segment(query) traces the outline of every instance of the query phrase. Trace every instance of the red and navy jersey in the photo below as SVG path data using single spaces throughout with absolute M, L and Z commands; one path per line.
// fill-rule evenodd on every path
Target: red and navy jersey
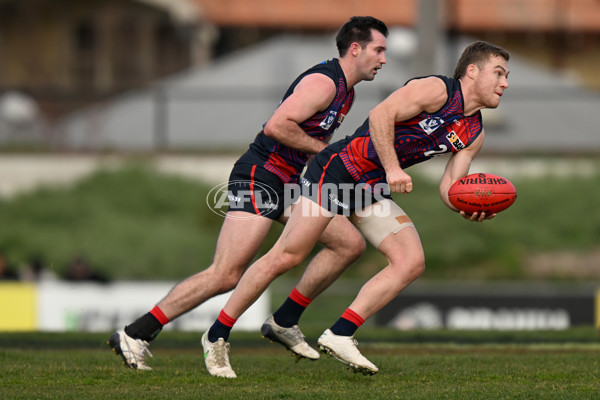
M 337 94 L 326 110 L 315 114 L 305 121 L 299 124 L 306 134 L 317 139 L 325 141 L 330 138 L 341 123 L 353 104 L 354 98 L 354 89 L 348 90 L 345 76 L 338 60 L 334 58 L 323 62 L 314 66 L 298 76 L 288 89 L 281 102 L 291 95 L 301 79 L 310 74 L 319 73 L 330 77 L 337 86 Z M 285 183 L 297 181 L 310 155 L 309 153 L 302 152 L 283 145 L 275 140 L 267 136 L 261 131 L 251 145 L 249 150 L 240 160 L 260 165 L 277 176 Z
M 448 99 L 439 111 L 432 113 L 424 112 L 408 120 L 395 123 L 395 135 L 394 144 L 400 165 L 404 169 L 440 154 L 459 151 L 471 145 L 482 131 L 482 120 L 480 111 L 470 116 L 464 116 L 464 102 L 459 81 L 448 77 L 435 75 L 446 83 Z M 346 168 L 356 182 L 371 184 L 386 183 L 386 176 L 371 139 L 369 127 L 369 118 L 357 129 L 353 135 L 333 144 L 333 148 L 340 156 Z

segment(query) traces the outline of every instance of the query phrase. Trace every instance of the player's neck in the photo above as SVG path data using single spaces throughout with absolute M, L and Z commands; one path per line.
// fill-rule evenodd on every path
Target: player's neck
M 338 59 L 346 80 L 347 90 L 349 91 L 361 80 L 356 77 L 354 65 L 345 58 L 340 58 Z
M 463 114 L 466 116 L 470 116 L 476 113 L 485 107 L 476 95 L 473 85 L 473 81 L 468 81 L 461 78 L 459 80 L 461 84 L 461 89 L 463 97 Z

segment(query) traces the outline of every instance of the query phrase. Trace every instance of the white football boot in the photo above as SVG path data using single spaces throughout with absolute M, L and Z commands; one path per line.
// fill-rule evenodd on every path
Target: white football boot
M 151 370 L 152 368 L 145 364 L 145 359 L 147 353 L 151 358 L 152 356 L 148 348 L 149 343 L 140 339 L 135 339 L 127 335 L 123 329 L 120 329 L 112 334 L 108 342 L 107 342 L 114 352 L 122 357 L 125 365 L 131 368 L 141 370 Z
M 354 336 L 339 336 L 332 333 L 330 329 L 328 329 L 319 337 L 318 342 L 319 346 L 322 351 L 332 356 L 340 361 L 356 372 L 360 372 L 366 375 L 371 375 L 375 374 L 379 371 L 377 367 L 361 354 L 357 347 L 358 343 L 354 338 Z
M 230 378 L 237 378 L 237 376 L 230 364 L 228 355 L 230 347 L 229 343 L 225 342 L 223 338 L 219 338 L 216 343 L 211 343 L 208 339 L 208 331 L 206 331 L 201 338 L 201 343 L 204 350 L 204 354 L 205 364 L 210 375 L 219 377 Z
M 273 342 L 277 342 L 281 344 L 291 351 L 295 355 L 300 358 L 306 358 L 312 360 L 316 360 L 320 358 L 319 352 L 309 346 L 304 337 L 297 324 L 288 328 L 278 325 L 274 320 L 273 315 L 270 315 L 261 327 L 261 332 L 263 337 L 268 339 Z

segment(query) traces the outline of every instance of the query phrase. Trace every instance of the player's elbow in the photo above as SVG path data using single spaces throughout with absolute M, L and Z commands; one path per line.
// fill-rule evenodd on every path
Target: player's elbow
M 439 186 L 439 195 L 442 202 L 449 207 L 449 208 L 454 209 L 449 200 L 449 190 L 451 186 L 454 182 L 447 179 L 442 179 Z
M 439 193 L 440 197 L 440 199 L 445 205 L 451 209 L 454 209 L 449 200 L 448 194 L 447 190 L 445 191 L 441 189 Z
M 265 124 L 265 125 L 263 129 L 263 133 L 268 137 L 276 140 L 280 137 L 279 132 L 281 131 L 276 124 L 270 121 Z
M 264 125 L 263 129 L 263 133 L 267 136 L 272 138 L 273 136 L 273 130 L 272 125 L 271 125 L 268 123 Z
M 369 119 L 369 120 L 373 120 L 377 118 L 380 114 L 381 112 L 379 106 L 376 106 L 376 107 L 370 110 L 368 115 Z

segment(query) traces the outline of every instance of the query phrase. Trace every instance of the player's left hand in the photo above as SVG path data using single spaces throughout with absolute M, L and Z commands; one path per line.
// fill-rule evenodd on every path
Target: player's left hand
M 493 213 L 488 215 L 487 216 L 485 212 L 480 212 L 482 213 L 475 212 L 471 215 L 466 214 L 464 211 L 460 211 L 461 216 L 464 218 L 474 222 L 482 222 L 485 220 L 489 220 L 493 219 L 496 215 L 496 213 Z

